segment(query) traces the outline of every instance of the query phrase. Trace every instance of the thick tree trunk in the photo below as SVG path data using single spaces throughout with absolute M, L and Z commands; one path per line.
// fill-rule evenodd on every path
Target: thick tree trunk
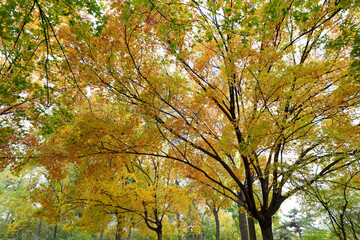
M 239 224 L 241 240 L 249 240 L 248 232 L 248 228 L 247 217 L 245 212 L 243 208 L 243 204 L 241 200 L 240 199 L 237 203 L 238 208 L 239 220 Z
M 146 224 L 149 229 L 156 232 L 157 236 L 157 240 L 162 240 L 163 235 L 162 228 L 162 223 L 161 218 L 156 214 L 158 214 L 157 209 L 154 210 L 155 218 L 155 222 L 153 222 L 154 221 L 148 219 L 147 211 L 145 211 L 145 217 L 144 219 Z M 151 221 L 153 225 L 149 224 L 151 223 Z
M 157 233 L 157 240 L 162 240 L 162 235 L 163 237 L 162 231 L 160 228 L 159 231 L 155 232 Z
M 218 212 L 219 212 L 219 208 L 216 209 L 214 206 L 213 211 L 213 213 L 215 218 L 216 226 L 216 240 L 220 240 L 220 226 Z
M 55 225 L 54 229 L 53 240 L 57 239 L 56 238 L 57 232 L 57 225 Z
M 115 240 L 122 240 L 123 231 L 122 226 L 121 220 L 121 216 L 117 215 L 117 220 L 116 233 Z
M 248 233 L 247 218 L 246 213 L 241 211 L 239 205 L 239 224 L 241 236 L 241 240 L 246 240 L 250 239 L 248 237 Z
M 250 217 L 247 218 L 248 222 L 247 220 L 249 235 L 249 240 L 256 240 L 256 235 L 255 226 L 254 219 Z
M 275 239 L 273 237 L 272 224 L 272 220 L 270 219 L 265 219 L 267 220 L 259 221 L 259 223 L 261 230 L 263 240 L 271 240 Z
M 237 202 L 239 218 L 239 226 L 240 230 L 241 240 L 249 240 L 248 226 L 246 212 L 245 214 L 244 203 L 244 195 L 242 191 L 238 192 L 238 193 L 240 197 Z
M 40 239 L 41 225 L 41 220 L 39 220 L 37 229 L 36 234 L 36 240 L 39 240 Z
M 122 235 L 120 230 L 120 232 L 116 231 L 116 233 L 115 240 L 122 240 Z

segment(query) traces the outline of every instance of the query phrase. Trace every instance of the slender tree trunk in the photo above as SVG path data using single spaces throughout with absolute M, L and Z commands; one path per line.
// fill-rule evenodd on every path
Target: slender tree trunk
M 102 229 L 100 233 L 100 235 L 99 240 L 103 240 L 103 236 L 104 230 Z
M 215 218 L 216 226 L 216 240 L 220 240 L 220 226 L 218 213 L 220 208 L 218 207 L 217 209 L 214 205 L 213 209 L 213 213 Z
M 121 216 L 117 214 L 116 213 L 117 220 L 116 233 L 115 240 L 122 240 L 123 231 L 122 227 Z
M 180 214 L 177 212 L 176 211 L 177 221 L 178 235 L 178 240 L 182 240 L 182 238 L 180 230 L 181 222 L 180 218 Z
M 53 240 L 57 239 L 56 238 L 57 232 L 57 225 L 55 225 L 54 229 Z
M 11 215 L 9 211 L 6 216 L 6 222 L 10 222 L 10 215 Z M 40 221 L 40 220 L 39 219 L 39 221 Z
M 129 232 L 126 239 L 129 240 L 131 240 L 132 228 L 133 227 L 130 227 Z
M 39 220 L 37 229 L 36 234 L 36 240 L 39 240 L 40 239 L 41 225 L 41 220 Z
M 249 240 L 256 240 L 256 235 L 255 226 L 254 219 L 250 217 L 248 217 L 247 220 L 249 235 Z
M 261 230 L 263 240 L 271 240 L 275 239 L 273 237 L 272 226 L 272 222 L 271 217 L 270 219 L 266 219 L 262 221 L 259 221 L 259 223 Z

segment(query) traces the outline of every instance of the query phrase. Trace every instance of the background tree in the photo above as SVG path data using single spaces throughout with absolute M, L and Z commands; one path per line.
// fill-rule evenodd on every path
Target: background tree
M 28 196 L 26 196 L 26 188 L 28 185 L 28 179 L 25 178 L 24 175 L 20 175 L 17 177 L 12 175 L 8 168 L 5 171 L 1 173 L 1 211 L 3 214 L 1 221 L 2 230 L 1 232 L 2 238 L 8 238 L 17 237 L 24 238 L 33 236 L 33 226 L 35 225 L 36 219 L 33 219 L 34 208 L 28 200 Z
M 315 232 L 321 232 L 321 229 L 317 228 L 315 220 L 311 213 L 305 210 L 303 211 L 296 208 L 292 208 L 288 213 L 283 216 L 286 218 L 283 218 L 279 226 L 275 228 L 275 235 L 274 233 L 276 239 L 318 239 L 312 235 Z M 329 237 L 325 235 L 320 239 L 326 239 Z
M 41 227 L 38 233 L 39 216 L 37 206 L 33 205 L 28 192 L 40 183 L 41 175 L 38 171 L 35 175 L 35 171 L 24 170 L 16 176 L 12 174 L 8 167 L 0 175 L 0 191 L 1 195 L 0 200 L 0 209 L 3 214 L 0 218 L 0 238 L 3 239 L 15 240 L 40 239 L 53 239 L 54 233 L 54 225 L 43 220 L 41 222 Z M 77 239 L 84 240 L 90 239 L 90 235 L 80 231 L 72 232 L 67 230 L 60 224 L 57 229 L 57 235 L 58 239 L 62 239 L 73 240 Z M 34 175 L 38 176 L 37 181 Z
M 120 239 L 124 228 L 130 229 L 131 219 L 139 223 L 141 218 L 144 226 L 157 233 L 157 239 L 162 239 L 165 228 L 169 228 L 166 220 L 168 216 L 178 214 L 191 216 L 191 226 L 195 232 L 197 223 L 194 209 L 188 214 L 191 204 L 191 193 L 186 185 L 180 186 L 177 179 L 177 166 L 161 160 L 156 156 L 127 155 L 122 152 L 124 147 L 134 139 L 139 143 L 141 137 L 143 142 L 151 143 L 150 148 L 163 142 L 156 140 L 146 139 L 143 134 L 141 123 L 126 112 L 127 106 L 105 104 L 94 96 L 92 107 L 79 107 L 77 111 L 69 121 L 70 124 L 57 129 L 44 140 L 39 139 L 39 145 L 34 151 L 30 158 L 36 160 L 36 164 L 40 164 L 46 169 L 47 177 L 53 181 L 42 189 L 36 195 L 47 216 L 52 216 L 63 221 L 69 221 L 73 224 L 72 218 L 77 219 L 75 209 L 81 213 L 80 221 L 90 230 L 94 224 L 95 232 L 100 231 L 105 224 L 101 218 L 92 224 L 94 212 L 99 211 L 103 213 L 113 215 L 118 226 L 115 238 Z M 185 231 L 188 227 L 184 221 L 170 227 Z M 132 137 L 125 142 L 119 136 L 128 131 L 132 132 Z M 143 234 L 146 235 L 147 231 L 143 227 Z M 121 119 L 121 123 L 114 121 L 116 119 Z M 127 127 L 132 124 L 134 129 Z M 119 149 L 115 150 L 117 144 Z M 116 111 L 119 115 L 115 116 Z
M 339 239 L 359 239 L 360 230 L 360 222 L 358 209 L 359 189 L 359 173 L 357 168 L 348 168 L 336 176 L 332 176 L 317 182 L 307 189 L 303 205 L 311 204 L 313 206 L 311 210 L 318 214 L 317 215 L 322 216 L 322 220 L 337 237 Z
M 229 201 L 227 198 L 223 198 L 220 194 L 211 191 L 211 189 L 204 188 L 198 190 L 199 194 L 201 192 L 205 199 L 205 203 L 210 213 L 211 212 L 212 213 L 215 220 L 216 231 L 215 238 L 216 240 L 220 240 L 220 223 L 219 214 L 221 209 L 224 209 L 229 207 Z

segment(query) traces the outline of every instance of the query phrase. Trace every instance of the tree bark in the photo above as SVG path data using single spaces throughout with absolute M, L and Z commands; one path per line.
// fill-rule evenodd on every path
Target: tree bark
M 132 227 L 130 227 L 129 232 L 126 239 L 129 240 L 131 240 L 132 231 Z
M 245 198 L 244 193 L 241 191 L 238 192 L 238 193 L 240 197 L 237 202 L 239 218 L 239 224 L 241 240 L 249 240 L 248 225 L 246 213 L 244 208 L 244 204 Z
M 56 238 L 57 232 L 57 225 L 55 225 L 54 229 L 53 240 L 57 239 Z
M 215 218 L 216 226 L 216 240 L 220 240 L 220 226 L 218 213 L 220 208 L 218 207 L 217 209 L 214 205 L 213 209 L 213 213 Z
M 241 211 L 239 206 L 239 224 L 241 236 L 241 240 L 246 240 L 250 239 L 248 237 L 248 229 L 246 213 Z
M 261 230 L 263 240 L 271 240 L 275 239 L 273 237 L 272 226 L 272 222 L 271 217 L 270 219 L 266 219 L 261 221 L 259 219 L 259 223 Z
M 250 217 L 248 217 L 247 220 L 249 235 L 249 240 L 256 240 L 256 235 L 255 226 L 254 219 Z
M 180 214 L 177 212 L 176 211 L 177 221 L 178 235 L 178 240 L 182 240 L 182 236 L 180 230 L 181 222 L 180 218 Z
M 37 229 L 36 234 L 36 240 L 39 240 L 40 239 L 41 225 L 41 220 L 39 220 Z
M 100 235 L 99 240 L 103 240 L 103 236 L 104 230 L 103 228 L 100 233 Z
M 116 214 L 117 220 L 116 233 L 115 240 L 122 240 L 123 231 L 122 227 L 121 216 L 118 214 Z
M 11 215 L 9 211 L 6 215 L 6 222 L 10 222 L 10 215 Z M 39 219 L 39 221 L 40 221 L 40 220 Z
M 157 240 L 162 240 L 162 234 L 163 236 L 162 231 L 160 228 L 159 231 L 156 231 L 157 235 Z
M 122 235 L 120 230 L 120 233 L 117 229 L 116 233 L 115 240 L 122 240 Z

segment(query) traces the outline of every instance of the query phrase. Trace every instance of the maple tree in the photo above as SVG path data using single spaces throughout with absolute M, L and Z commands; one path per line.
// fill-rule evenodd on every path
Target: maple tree
M 60 91 L 56 94 L 72 98 L 59 98 L 58 104 L 74 105 L 67 108 L 72 111 L 85 100 L 94 109 L 102 102 L 112 111 L 100 111 L 103 116 L 111 116 L 103 121 L 82 121 L 80 126 L 65 139 L 55 138 L 52 146 L 63 152 L 62 146 L 68 147 L 76 158 L 52 157 L 53 149 L 48 149 L 49 158 L 35 162 L 46 167 L 51 177 L 61 179 L 69 166 L 83 167 L 80 159 L 100 159 L 97 163 L 105 165 L 95 171 L 108 171 L 106 164 L 114 154 L 120 159 L 143 158 L 161 159 L 171 164 L 175 161 L 184 165 L 177 170 L 183 176 L 189 176 L 235 202 L 241 203 L 251 217 L 258 220 L 264 240 L 273 239 L 272 217 L 287 198 L 328 175 L 354 165 L 358 158 L 359 136 L 360 130 L 356 123 L 360 89 L 358 81 L 358 52 L 359 2 L 354 0 L 335 0 L 313 1 L 307 0 L 267 1 L 173 1 L 132 0 L 128 1 L 106 1 L 105 15 L 109 18 L 106 27 L 96 34 L 90 29 L 91 17 L 82 24 L 65 24 L 55 32 L 66 54 L 66 60 L 59 63 L 62 69 L 67 69 L 78 92 L 72 88 L 65 93 Z M 51 118 L 61 122 L 64 112 L 54 108 Z M 51 126 L 51 131 L 44 131 L 49 124 L 39 121 L 44 133 L 51 133 L 59 125 Z M 102 101 L 91 102 L 89 95 L 98 95 Z M 83 138 L 94 134 L 98 137 Z
M 249 215 L 258 220 L 264 239 L 273 239 L 272 228 L 272 218 L 285 199 L 328 174 L 339 171 L 357 161 L 359 141 L 359 128 L 354 122 L 359 101 L 359 84 L 356 78 L 356 69 L 351 67 L 355 59 L 350 54 L 353 42 L 358 30 L 358 2 L 341 0 L 325 1 L 192 1 L 185 3 L 178 1 L 156 1 L 135 0 L 123 2 L 108 2 L 109 22 L 99 37 L 90 37 L 87 29 L 64 28 L 60 32 L 80 88 L 86 87 L 103 92 L 112 101 L 127 104 L 138 110 L 132 116 L 139 116 L 153 139 L 160 138 L 168 142 L 166 147 L 141 140 L 137 142 L 129 141 L 131 131 L 124 132 L 121 137 L 128 143 L 124 145 L 123 153 L 155 156 L 184 163 L 184 169 L 203 183 L 232 200 L 242 202 Z M 86 37 L 80 40 L 74 33 L 79 31 Z M 104 146 L 110 153 L 113 148 L 108 141 Z
M 59 62 L 67 62 L 65 52 L 56 33 L 57 29 L 64 24 L 83 24 L 83 26 L 93 30 L 93 34 L 97 34 L 104 25 L 106 18 L 101 12 L 101 6 L 94 0 L 71 1 L 67 0 L 60 1 L 52 0 L 5 0 L 0 3 L 0 74 L 1 78 L 0 87 L 0 170 L 9 165 L 18 165 L 19 158 L 11 157 L 13 152 L 17 149 L 16 145 L 22 140 L 23 144 L 26 140 L 24 136 L 27 130 L 27 122 L 32 121 L 40 114 L 45 112 L 56 100 L 56 91 L 62 91 L 75 83 L 69 83 L 68 76 L 69 65 L 65 68 L 60 68 Z M 81 13 L 86 13 L 93 17 L 93 22 L 84 21 Z
M 191 226 L 196 232 L 197 219 L 195 211 L 188 213 L 192 202 L 191 193 L 188 188 L 179 185 L 177 178 L 179 173 L 172 163 L 160 161 L 157 156 L 131 156 L 122 153 L 124 146 L 120 137 L 124 131 L 129 131 L 128 126 L 132 124 L 139 134 L 133 131 L 134 141 L 139 142 L 138 138 L 144 138 L 138 121 L 127 112 L 127 107 L 120 106 L 115 103 L 105 104 L 102 98 L 91 99 L 91 110 L 86 104 L 78 108 L 70 121 L 71 124 L 60 127 L 40 142 L 31 155 L 32 159 L 36 158 L 35 164 L 45 167 L 46 176 L 51 182 L 36 190 L 33 195 L 36 202 L 40 203 L 44 212 L 41 214 L 54 224 L 61 221 L 70 225 L 80 225 L 88 231 L 98 232 L 107 227 L 108 217 L 102 215 L 112 215 L 117 221 L 116 239 L 120 239 L 134 222 L 142 222 L 142 235 L 148 234 L 146 228 L 156 233 L 157 239 L 161 239 L 168 229 L 177 229 L 180 235 L 190 227 L 182 218 L 191 218 Z M 176 212 L 179 221 L 176 225 L 165 219 L 175 215 Z M 153 146 L 158 142 L 152 141 Z M 108 144 L 112 147 L 110 151 Z M 127 141 L 132 141 L 131 137 Z

